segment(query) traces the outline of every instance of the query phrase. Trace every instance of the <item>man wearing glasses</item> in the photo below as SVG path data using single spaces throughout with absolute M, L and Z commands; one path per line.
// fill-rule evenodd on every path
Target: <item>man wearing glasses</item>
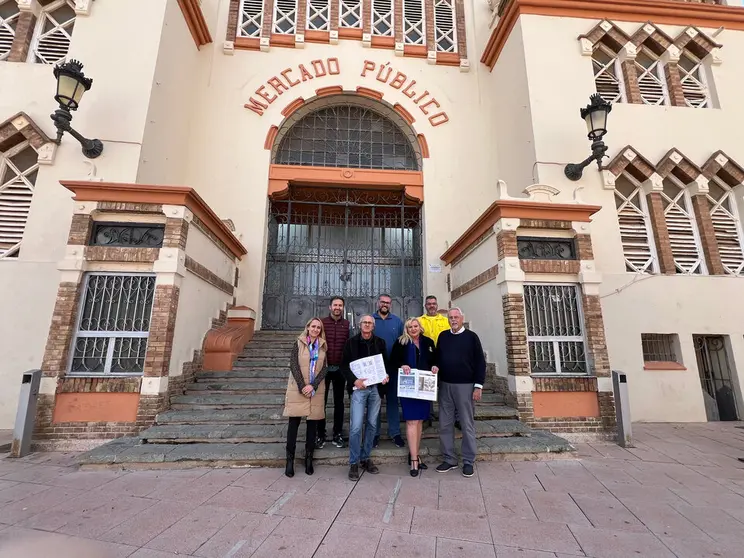
M 395 342 L 403 333 L 404 325 L 401 319 L 391 312 L 392 298 L 386 294 L 381 294 L 378 298 L 378 312 L 373 315 L 375 322 L 375 334 L 385 341 L 386 349 L 386 357 L 389 357 Z M 386 395 L 386 406 L 388 426 L 388 435 L 396 446 L 400 448 L 405 447 L 400 428 L 400 416 L 397 393 L 397 374 L 393 374 Z M 378 446 L 381 430 L 381 417 L 378 415 L 377 434 L 374 441 L 374 447 Z
M 370 457 L 377 426 L 382 396 L 387 388 L 388 376 L 379 384 L 366 387 L 363 378 L 357 378 L 351 370 L 350 363 L 356 360 L 380 354 L 387 367 L 387 351 L 385 341 L 373 334 L 375 323 L 373 316 L 363 315 L 359 323 L 360 333 L 350 338 L 344 346 L 341 369 L 351 390 L 349 450 L 350 448 L 350 462 L 349 479 L 355 481 L 359 479 L 359 465 L 370 474 L 377 474 L 379 470 Z M 363 443 L 362 437 L 365 409 L 367 414 Z

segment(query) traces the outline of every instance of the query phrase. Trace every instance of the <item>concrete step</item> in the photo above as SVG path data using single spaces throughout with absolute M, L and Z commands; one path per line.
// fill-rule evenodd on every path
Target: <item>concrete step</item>
M 236 370 L 248 368 L 280 368 L 285 371 L 289 370 L 289 358 L 273 359 L 263 357 L 259 358 L 243 358 L 239 357 L 233 364 L 233 369 Z
M 231 425 L 272 424 L 286 423 L 287 419 L 282 415 L 284 406 L 276 405 L 265 407 L 232 408 L 220 409 L 209 408 L 197 409 L 189 408 L 182 410 L 171 410 L 158 414 L 156 418 L 156 424 L 161 425 L 171 424 L 200 425 L 220 424 Z M 478 405 L 475 410 L 475 420 L 518 420 L 519 416 L 516 409 L 503 405 Z M 382 422 L 386 422 L 387 413 L 385 407 L 381 411 Z M 329 408 L 326 414 L 328 422 L 332 421 L 332 412 Z M 347 408 L 345 415 L 346 428 L 348 428 L 349 412 Z M 439 417 L 435 406 L 434 417 Z
M 229 371 L 199 372 L 196 377 L 196 382 L 228 381 L 233 382 L 240 381 L 244 381 L 248 382 L 263 379 L 275 380 L 288 378 L 288 368 L 268 367 L 270 368 L 253 367 L 251 368 L 241 368 Z
M 284 466 L 286 452 L 284 443 L 233 443 L 152 444 L 144 443 L 138 436 L 115 440 L 80 455 L 77 460 L 84 469 L 107 468 L 122 468 L 135 469 L 212 466 L 217 467 Z M 575 450 L 568 442 L 548 432 L 535 430 L 530 437 L 521 436 L 503 437 L 483 437 L 478 440 L 478 461 L 517 461 L 547 459 L 572 458 Z M 371 456 L 378 464 L 400 464 L 402 476 L 407 473 L 408 448 L 396 448 L 391 442 L 383 441 Z M 316 450 L 315 457 L 317 466 L 344 465 L 348 463 L 348 448 L 338 448 L 327 444 L 323 450 Z M 422 443 L 420 455 L 431 467 L 422 474 L 436 475 L 432 468 L 441 460 L 438 439 L 424 439 Z M 300 460 L 304 458 L 303 446 L 298 444 L 296 458 Z M 459 450 L 460 440 L 455 442 Z
M 229 381 L 221 382 L 199 382 L 187 385 L 186 392 L 187 395 L 196 395 L 213 393 L 224 394 L 285 394 L 287 387 L 287 378 L 283 380 L 268 380 L 245 382 L 233 382 Z
M 246 425 L 224 425 L 212 424 L 192 425 L 170 424 L 151 427 L 140 434 L 140 438 L 147 443 L 218 443 L 222 442 L 237 443 L 280 443 L 286 441 L 288 425 L 284 423 L 261 425 L 254 424 Z M 478 437 L 530 436 L 531 430 L 517 420 L 485 420 L 476 422 L 476 432 Z M 425 428 L 422 434 L 423 439 L 434 439 L 439 437 L 439 426 L 435 423 L 430 427 Z M 297 440 L 304 442 L 305 428 L 301 426 Z M 387 433 L 387 422 L 382 422 L 380 432 Z M 401 430 L 405 439 L 405 423 L 401 421 Z M 461 432 L 456 429 L 455 433 L 457 438 L 461 437 Z

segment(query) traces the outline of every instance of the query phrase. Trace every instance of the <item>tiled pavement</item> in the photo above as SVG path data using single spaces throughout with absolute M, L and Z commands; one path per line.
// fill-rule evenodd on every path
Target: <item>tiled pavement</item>
M 346 467 L 319 467 L 311 478 L 299 467 L 295 478 L 287 480 L 279 469 L 206 469 L 147 471 L 76 471 L 71 454 L 35 454 L 21 460 L 0 459 L 0 557 L 36 558 L 30 551 L 13 551 L 22 539 L 34 538 L 62 557 L 65 546 L 97 542 L 102 553 L 94 558 L 167 558 L 176 555 L 208 558 L 281 557 L 450 557 L 533 558 L 584 556 L 599 558 L 719 558 L 744 556 L 744 462 L 744 431 L 738 424 L 634 425 L 636 448 L 627 450 L 608 443 L 579 444 L 579 459 L 542 462 L 478 463 L 476 477 L 467 480 L 455 471 L 442 475 L 430 470 L 413 480 L 402 466 L 384 466 L 379 476 L 364 475 L 356 485 L 346 479 Z M 94 554 L 77 553 L 75 558 L 93 558 Z

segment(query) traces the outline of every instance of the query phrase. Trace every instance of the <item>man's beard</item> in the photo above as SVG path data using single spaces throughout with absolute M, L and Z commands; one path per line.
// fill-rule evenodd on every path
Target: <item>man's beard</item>
M 386 307 L 381 307 L 379 310 L 379 314 L 382 315 L 386 315 L 389 313 L 389 309 Z
M 334 309 L 330 312 L 335 316 L 341 316 L 342 312 L 342 310 L 338 309 Z

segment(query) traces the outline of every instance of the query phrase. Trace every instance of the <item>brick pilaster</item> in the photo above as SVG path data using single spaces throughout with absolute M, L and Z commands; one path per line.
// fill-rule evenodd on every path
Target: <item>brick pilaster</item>
M 497 259 L 500 261 L 507 257 L 518 257 L 517 238 L 516 231 L 511 231 L 501 230 L 497 235 Z
M 338 32 L 339 28 L 339 15 L 340 3 L 337 1 L 332 1 L 330 7 L 330 32 Z
M 720 252 L 714 229 L 708 200 L 705 194 L 692 195 L 692 202 L 694 213 L 709 274 L 716 275 L 725 275 L 726 273 L 722 263 Z
M 304 35 L 305 33 L 307 17 L 307 0 L 297 0 L 296 32 L 297 35 Z
M 167 218 L 164 232 L 163 247 L 166 248 L 178 248 L 182 250 L 186 250 L 186 245 L 189 227 L 189 223 L 185 219 L 177 218 Z
M 31 12 L 21 12 L 17 20 L 15 31 L 15 36 L 7 60 L 9 62 L 25 62 L 27 58 L 36 25 L 37 19 L 35 15 Z
M 80 297 L 81 283 L 75 282 L 62 282 L 59 287 L 41 367 L 45 377 L 51 377 L 64 376 L 68 368 L 71 345 L 75 330 Z
M 403 0 L 394 0 L 394 7 L 393 5 L 394 15 L 393 17 L 394 21 L 394 36 L 396 44 L 400 43 L 400 44 L 404 43 L 403 30 L 402 21 L 403 23 Z
M 240 0 L 230 0 L 226 33 L 226 41 L 233 41 L 236 39 L 239 19 L 240 4 Z
M 623 76 L 626 96 L 628 103 L 639 104 L 643 104 L 643 100 L 639 90 L 637 69 L 633 60 L 629 59 L 623 61 L 621 64 L 621 69 Z
M 587 295 L 582 293 L 582 300 L 585 328 L 585 333 L 587 340 L 587 345 L 589 360 L 592 365 L 591 373 L 598 377 L 610 377 L 610 369 L 600 298 L 596 295 Z
M 372 6 L 372 0 L 362 0 L 362 28 L 364 34 L 371 34 Z
M 522 294 L 508 294 L 502 296 L 502 302 L 504 321 L 504 331 L 506 343 L 508 374 L 519 376 L 525 376 L 530 374 L 530 365 L 526 332 L 526 321 L 524 299 Z
M 649 212 L 659 264 L 661 274 L 676 274 L 676 269 L 670 243 L 668 228 L 665 219 L 663 201 L 660 193 L 656 192 L 651 192 L 647 197 Z
M 577 234 L 575 237 L 578 259 L 582 261 L 594 259 L 593 250 L 591 235 L 587 234 Z
M 467 49 L 466 30 L 464 4 L 463 0 L 455 0 L 455 21 L 457 37 L 457 45 L 458 53 L 461 59 L 467 59 Z
M 149 377 L 168 376 L 169 367 L 180 291 L 179 287 L 175 285 L 156 285 L 154 296 L 152 314 L 149 332 L 147 352 L 144 365 L 144 376 Z
M 262 24 L 261 38 L 270 38 L 272 32 L 273 24 L 273 14 L 274 0 L 264 0 L 264 10 Z
M 87 245 L 91 235 L 93 225 L 93 221 L 90 215 L 77 214 L 73 215 L 68 240 L 68 245 Z
M 424 10 L 425 24 L 426 44 L 427 52 L 434 51 L 436 50 L 435 43 L 435 36 L 434 32 L 435 26 L 434 7 L 433 0 L 424 0 Z
M 667 88 L 671 105 L 676 106 L 684 107 L 686 104 L 682 87 L 679 69 L 677 61 L 668 61 L 664 66 L 664 72 L 666 79 Z

